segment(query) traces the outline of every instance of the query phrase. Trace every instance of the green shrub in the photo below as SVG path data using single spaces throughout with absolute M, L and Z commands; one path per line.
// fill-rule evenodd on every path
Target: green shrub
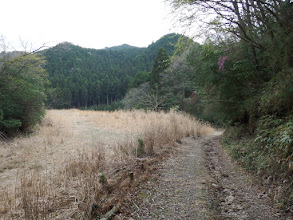
M 0 131 L 9 134 L 15 133 L 20 130 L 23 131 L 28 131 L 39 121 L 40 121 L 44 114 L 45 86 L 47 82 L 46 78 L 46 74 L 42 66 L 44 62 L 43 59 L 32 54 L 26 54 L 10 60 L 4 60 L 0 70 Z
M 277 74 L 267 83 L 266 84 L 261 94 L 259 108 L 258 106 L 258 110 L 262 115 L 275 114 L 281 115 L 291 110 L 293 105 L 293 69 L 289 69 L 281 72 Z
M 137 152 L 135 152 L 137 157 L 143 157 L 141 156 L 145 155 L 145 147 L 144 143 L 142 139 L 138 139 L 138 145 L 135 151 Z
M 258 123 L 257 136 L 255 140 L 256 144 L 257 144 L 272 157 L 275 158 L 276 165 L 282 170 L 283 175 L 290 175 L 293 170 L 293 116 L 286 117 L 282 119 L 275 116 L 267 115 L 269 116 L 264 116 L 260 119 Z

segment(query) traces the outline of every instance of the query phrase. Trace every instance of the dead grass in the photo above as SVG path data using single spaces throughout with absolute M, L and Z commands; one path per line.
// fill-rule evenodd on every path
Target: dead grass
M 175 112 L 164 113 L 137 111 L 100 112 L 72 110 L 50 110 L 37 131 L 34 135 L 0 143 L 0 179 L 1 183 L 0 194 L 0 215 L 7 219 L 89 219 L 99 214 L 107 212 L 114 205 L 123 204 L 128 191 L 147 179 L 154 168 L 151 164 L 161 160 L 163 154 L 171 149 L 186 136 L 198 136 L 210 134 L 213 130 L 210 126 L 200 123 L 186 114 Z

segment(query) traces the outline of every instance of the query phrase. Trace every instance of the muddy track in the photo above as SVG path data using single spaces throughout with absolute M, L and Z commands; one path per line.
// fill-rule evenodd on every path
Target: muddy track
M 156 177 L 141 188 L 138 198 L 134 203 L 132 217 L 134 219 L 292 219 L 287 217 L 279 210 L 273 208 L 273 203 L 264 192 L 265 192 L 253 177 L 245 172 L 231 161 L 230 157 L 225 152 L 219 145 L 220 132 L 216 132 L 208 137 L 198 138 L 186 138 L 176 153 L 163 163 Z

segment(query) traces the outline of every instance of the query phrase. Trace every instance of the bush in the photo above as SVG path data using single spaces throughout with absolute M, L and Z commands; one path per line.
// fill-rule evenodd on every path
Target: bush
M 142 139 L 138 139 L 138 145 L 136 149 L 136 156 L 139 157 L 143 156 L 145 153 L 145 148 L 144 143 Z
M 262 115 L 267 114 L 276 114 L 281 115 L 291 110 L 293 105 L 293 69 L 288 69 L 290 70 L 285 70 L 275 75 L 265 86 L 263 90 L 261 95 L 260 104 L 258 109 Z
M 0 69 L 0 131 L 9 134 L 15 133 L 15 132 L 20 130 L 24 131 L 28 131 L 41 119 L 44 114 L 45 88 L 46 80 L 46 74 L 44 70 L 41 66 L 44 62 L 43 59 L 32 54 L 24 54 L 13 59 L 7 60 L 3 60 Z
M 283 119 L 279 118 L 275 116 L 268 115 L 261 118 L 258 123 L 257 136 L 255 140 L 258 145 L 268 154 L 273 158 L 275 162 L 274 166 L 279 170 L 283 171 L 278 173 L 285 177 L 292 174 L 293 168 L 293 117 L 292 115 Z

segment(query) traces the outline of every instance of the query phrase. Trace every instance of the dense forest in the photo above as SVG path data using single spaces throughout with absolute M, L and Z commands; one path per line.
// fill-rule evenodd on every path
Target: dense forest
M 123 45 L 99 50 L 82 48 L 66 42 L 49 49 L 40 52 L 45 58 L 47 62 L 44 67 L 48 74 L 51 85 L 49 90 L 47 103 L 48 107 L 56 108 L 85 107 L 99 105 L 108 105 L 123 98 L 127 90 L 130 83 L 134 84 L 139 82 L 133 82 L 134 78 L 137 74 L 143 74 L 147 75 L 151 70 L 157 53 L 160 47 L 166 49 L 169 55 L 174 54 L 174 49 L 180 35 L 174 34 L 168 34 L 146 48 L 139 48 L 127 45 Z

